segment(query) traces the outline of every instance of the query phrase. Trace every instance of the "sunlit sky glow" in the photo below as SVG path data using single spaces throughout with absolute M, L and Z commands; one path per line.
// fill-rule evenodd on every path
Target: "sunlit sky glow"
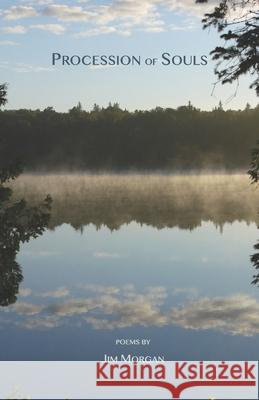
M 130 109 L 149 109 L 157 106 L 174 107 L 185 104 L 190 100 L 198 107 L 205 109 L 212 109 L 222 100 L 225 108 L 242 109 L 248 101 L 254 107 L 258 100 L 253 90 L 248 88 L 251 79 L 247 77 L 240 81 L 237 95 L 230 103 L 228 100 L 236 90 L 236 85 L 218 86 L 212 97 L 211 92 L 216 78 L 213 73 L 215 63 L 211 61 L 207 66 L 177 67 L 173 66 L 93 68 L 83 66 L 75 67 L 51 67 L 51 56 L 54 51 L 69 55 L 77 54 L 81 56 L 86 54 L 95 55 L 109 54 L 121 55 L 126 54 L 147 57 L 160 57 L 163 52 L 184 55 L 207 55 L 219 41 L 217 31 L 203 31 L 200 20 L 208 6 L 197 6 L 194 0 L 14 0 L 2 0 L 0 7 L 0 64 L 1 82 L 9 82 L 9 100 L 7 108 L 22 108 L 41 109 L 52 105 L 56 110 L 65 111 L 80 101 L 85 109 L 90 109 L 95 102 L 105 107 L 109 101 L 119 102 L 121 106 Z

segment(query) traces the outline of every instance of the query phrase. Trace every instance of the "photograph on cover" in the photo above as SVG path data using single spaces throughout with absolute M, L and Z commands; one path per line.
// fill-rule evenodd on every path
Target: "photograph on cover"
M 211 360 L 257 360 L 259 343 L 259 216 L 259 146 L 259 64 L 258 60 L 259 28 L 258 0 L 238 1 L 152 0 L 1 0 L 0 15 L 0 308 L 0 361 L 128 361 Z

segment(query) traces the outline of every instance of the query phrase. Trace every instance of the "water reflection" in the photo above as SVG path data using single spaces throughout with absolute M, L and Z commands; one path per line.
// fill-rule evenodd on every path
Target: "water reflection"
M 42 203 L 37 206 L 30 207 L 24 199 L 17 201 L 12 201 L 12 190 L 5 186 L 10 180 L 15 179 L 20 170 L 18 166 L 12 166 L 0 169 L 0 259 L 0 306 L 7 306 L 16 302 L 20 284 L 23 280 L 23 276 L 21 266 L 17 263 L 16 258 L 21 243 L 29 242 L 31 238 L 35 238 L 42 234 L 47 226 L 49 220 L 50 214 L 51 198 L 48 196 Z
M 256 271 L 257 270 L 259 269 L 259 242 L 254 245 L 254 248 L 256 251 L 257 252 L 250 256 L 251 262 L 252 264 Z M 259 284 L 259 273 L 258 273 L 254 275 L 253 278 L 252 284 L 257 285 Z
M 111 230 L 117 230 L 124 224 L 128 224 L 133 221 L 160 229 L 177 227 L 184 229 L 192 230 L 200 226 L 203 221 L 212 221 L 216 226 L 223 227 L 225 223 L 232 223 L 236 221 L 245 221 L 249 223 L 256 221 L 258 202 L 258 193 L 250 184 L 248 177 L 244 175 L 180 175 L 176 176 L 156 175 L 95 175 L 73 174 L 67 175 L 62 174 L 58 175 L 24 175 L 15 182 L 15 191 L 17 196 L 25 197 L 31 204 L 40 200 L 47 189 L 55 201 L 53 205 L 50 227 L 54 228 L 65 223 L 69 224 L 77 230 L 83 230 L 86 225 L 94 224 L 98 229 L 105 225 Z
M 122 330 L 143 327 L 151 329 L 156 328 L 163 328 L 168 326 L 181 328 L 196 331 L 214 331 L 229 335 L 237 335 L 245 337 L 259 335 L 259 301 L 252 296 L 245 294 L 239 294 L 217 297 L 195 296 L 190 292 L 190 296 L 183 296 L 184 304 L 178 303 L 176 291 L 161 286 L 145 287 L 140 290 L 131 284 L 121 286 L 87 285 L 82 288 L 85 292 L 83 297 L 76 297 L 75 290 L 67 292 L 63 299 L 59 298 L 54 301 L 55 291 L 51 293 L 41 293 L 37 296 L 47 298 L 50 302 L 40 304 L 25 302 L 18 303 L 12 307 L 12 311 L 22 318 L 19 325 L 25 329 L 49 329 L 65 326 L 89 327 L 95 330 Z M 57 289 L 58 294 L 61 289 Z
M 39 207 L 40 201 L 47 189 L 54 201 L 51 211 L 50 228 L 42 235 L 41 227 L 37 232 L 38 240 L 24 243 L 22 232 L 17 232 L 17 246 L 10 247 L 12 251 L 11 263 L 7 270 L 21 271 L 18 262 L 24 269 L 24 280 L 21 285 L 22 276 L 17 272 L 16 282 L 13 286 L 14 300 L 3 301 L 2 305 L 14 302 L 20 285 L 18 301 L 0 313 L 1 328 L 0 336 L 13 345 L 2 352 L 2 359 L 86 360 L 103 359 L 104 353 L 116 354 L 126 351 L 136 354 L 164 354 L 167 359 L 179 358 L 184 359 L 239 359 L 252 357 L 254 350 L 259 344 L 259 294 L 257 289 L 251 285 L 248 255 L 257 236 L 255 221 L 258 204 L 257 192 L 253 190 L 245 176 L 184 177 L 138 176 L 22 176 L 11 185 L 13 192 L 12 200 L 5 192 L 6 200 L 1 202 L 1 209 L 7 217 L 7 209 L 21 203 L 18 198 L 24 198 L 23 203 L 31 216 Z M 115 346 L 114 341 L 116 337 L 149 337 L 153 345 L 146 349 L 138 348 L 123 349 Z M 34 236 L 35 224 L 26 240 Z M 19 333 L 19 346 L 14 339 Z

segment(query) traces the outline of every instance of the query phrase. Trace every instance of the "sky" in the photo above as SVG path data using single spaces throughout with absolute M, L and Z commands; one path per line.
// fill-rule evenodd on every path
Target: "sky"
M 187 104 L 189 100 L 197 107 L 210 110 L 222 101 L 225 109 L 243 109 L 248 101 L 253 106 L 257 105 L 258 100 L 253 90 L 249 89 L 251 80 L 248 76 L 240 80 L 236 96 L 232 98 L 236 90 L 236 85 L 217 85 L 213 93 L 212 91 L 216 78 L 214 74 L 215 62 L 210 59 L 209 52 L 220 43 L 217 31 L 202 29 L 201 17 L 208 9 L 208 5 L 197 5 L 193 0 L 0 0 L 0 81 L 9 83 L 7 109 L 27 108 L 32 109 L 43 109 L 51 105 L 58 111 L 67 111 L 80 101 L 84 109 L 89 110 L 96 103 L 104 107 L 110 102 L 118 102 L 121 107 L 131 110 L 140 109 L 150 109 L 156 107 L 176 107 Z M 122 66 L 108 67 L 52 65 L 52 52 L 70 56 L 77 55 L 119 55 L 141 56 L 142 66 Z M 175 55 L 196 56 L 198 60 L 203 54 L 209 57 L 208 66 L 161 65 L 161 55 L 166 52 Z M 144 60 L 149 57 L 158 59 L 156 66 L 146 66 Z M 215 0 L 210 3 L 215 4 Z

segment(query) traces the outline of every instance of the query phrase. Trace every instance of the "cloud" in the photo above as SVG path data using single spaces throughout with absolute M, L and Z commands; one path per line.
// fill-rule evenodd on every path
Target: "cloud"
M 26 27 L 22 25 L 10 26 L 5 27 L 1 28 L 1 31 L 6 34 L 23 34 L 27 33 L 29 29 L 36 29 L 52 33 L 58 35 L 65 33 L 66 29 L 65 27 L 60 24 L 33 24 L 35 25 L 30 25 Z M 50 252 L 46 252 L 42 251 L 43 252 L 37 252 L 37 256 L 48 256 Z M 35 255 L 35 252 L 29 251 L 25 251 L 22 253 L 29 255 Z M 14 43 L 16 42 L 6 41 L 2 43 Z M 52 256 L 54 252 L 51 252 Z
M 47 67 L 43 67 L 38 65 L 33 65 L 22 63 L 15 63 L 13 64 L 7 61 L 0 61 L 0 68 L 8 69 L 15 72 L 20 73 L 30 73 L 49 72 L 53 72 L 54 68 Z M 40 257 L 49 257 L 55 255 L 59 254 L 58 253 L 46 252 L 41 252 L 25 251 L 20 253 L 20 254 L 32 256 L 37 258 Z
M 10 305 L 10 310 L 13 311 L 14 311 L 18 314 L 27 315 L 35 315 L 40 313 L 44 308 L 42 305 L 35 304 L 23 302 L 17 302 L 17 303 L 11 306 Z
M 122 255 L 118 253 L 101 252 L 95 252 L 93 255 L 94 258 L 105 258 L 116 259 L 123 258 L 123 255 Z
M 140 1 L 136 0 L 112 0 L 108 4 L 99 6 L 94 9 L 96 15 L 95 22 L 102 25 L 113 24 L 112 26 L 116 28 L 116 34 L 124 31 L 131 32 L 132 28 L 136 28 L 148 32 L 158 33 L 168 30 L 187 30 L 196 28 L 197 26 L 193 20 L 193 16 L 201 16 L 215 5 L 215 0 L 206 5 L 202 4 L 195 4 L 195 0 L 144 0 Z M 192 19 L 186 20 L 181 26 L 173 24 L 169 26 L 165 22 L 165 14 L 168 14 L 168 10 L 175 14 L 180 12 L 186 15 L 191 15 Z
M 155 18 L 160 14 L 157 13 L 156 6 L 157 0 L 142 0 L 141 2 L 137 0 L 112 0 L 108 5 L 99 7 L 99 23 L 105 23 L 120 19 L 125 21 L 130 20 L 136 24 L 140 23 L 142 21 L 146 20 L 150 21 L 150 19 Z
M 68 298 L 63 302 L 57 302 L 53 304 L 36 304 L 25 302 L 18 302 L 3 311 L 10 311 L 22 316 L 33 316 L 34 318 L 21 322 L 26 329 L 52 328 L 64 323 L 69 323 L 69 318 L 79 318 L 78 323 L 86 322 L 94 329 L 118 329 L 137 326 L 150 327 L 176 326 L 184 329 L 195 330 L 213 330 L 229 335 L 252 336 L 259 334 L 259 302 L 253 297 L 243 294 L 238 294 L 226 297 L 202 298 L 195 298 L 197 291 L 193 288 L 176 288 L 171 291 L 162 286 L 146 287 L 139 292 L 134 285 L 130 284 L 120 287 L 89 284 L 77 286 L 89 292 L 87 298 Z M 57 288 L 56 290 L 38 295 L 41 297 L 61 299 L 70 294 L 67 288 Z M 174 296 L 178 294 L 186 294 L 192 297 L 184 304 L 172 306 L 172 302 L 175 302 Z M 28 297 L 31 293 L 30 289 L 24 289 L 23 295 Z
M 108 330 L 137 326 L 142 326 L 147 327 L 154 326 L 159 327 L 167 325 L 167 316 L 158 309 L 155 302 L 154 302 L 142 295 L 138 295 L 135 299 L 121 301 L 118 299 L 111 298 L 106 300 L 106 302 L 103 306 L 103 314 L 115 316 L 117 318 L 112 320 L 104 318 L 100 318 L 93 316 L 86 317 L 85 320 L 95 329 L 110 329 Z
M 80 6 L 76 6 L 62 5 L 54 4 L 46 7 L 43 11 L 43 15 L 47 17 L 54 17 L 60 20 L 65 21 L 73 22 L 84 21 L 91 21 L 95 16 L 96 18 L 96 13 L 89 11 L 85 10 Z
M 29 18 L 37 16 L 38 14 L 37 12 L 33 7 L 29 6 L 17 5 L 19 6 L 13 6 L 6 10 L 2 11 L 2 17 L 6 20 L 16 20 L 24 18 Z
M 15 46 L 19 45 L 19 43 L 12 41 L 6 40 L 2 40 L 4 41 L 0 41 L 0 46 Z
M 95 329 L 113 329 L 137 326 L 145 326 L 143 327 L 156 326 L 158 327 L 166 325 L 168 319 L 165 313 L 161 312 L 159 307 L 167 296 L 166 289 L 162 287 L 150 287 L 145 289 L 143 293 L 138 294 L 133 287 L 129 286 L 128 289 L 122 291 L 122 297 L 114 296 L 104 296 L 99 298 L 98 312 L 99 316 L 90 315 L 85 317 L 85 321 L 91 325 Z M 110 316 L 114 318 L 105 318 L 104 316 Z
M 88 312 L 100 307 L 101 307 L 101 302 L 95 299 L 74 299 L 62 304 L 56 304 L 48 306 L 45 311 L 46 311 L 51 314 L 64 317 L 82 314 L 88 313 Z
M 256 299 L 246 295 L 237 295 L 224 298 L 203 298 L 179 308 L 175 308 L 172 310 L 170 318 L 171 322 L 185 329 L 204 330 L 211 329 L 234 335 L 251 336 L 259 334 L 259 304 Z
M 48 5 L 52 3 L 53 3 L 54 0 L 19 0 L 22 2 L 27 4 L 28 5 L 37 5 L 39 6 Z
M 74 36 L 78 38 L 83 37 L 88 37 L 101 35 L 106 34 L 116 33 L 117 31 L 115 27 L 109 26 L 101 26 L 103 27 L 99 27 L 82 31 Z
M 53 298 L 61 298 L 69 296 L 70 293 L 68 289 L 64 287 L 60 287 L 53 291 L 46 292 L 42 293 L 39 294 L 39 297 L 46 298 L 48 297 Z
M 14 72 L 21 73 L 34 73 L 49 72 L 53 72 L 55 68 L 32 65 L 24 63 L 17 63 L 10 67 Z M 35 253 L 34 257 L 51 257 L 55 254 L 51 254 L 47 252 L 38 252 L 40 253 Z
M 36 25 L 31 25 L 30 28 L 33 29 L 37 29 L 48 32 L 58 35 L 65 33 L 66 29 L 63 25 L 59 24 L 38 24 Z
M 74 23 L 80 26 L 74 32 L 74 36 L 78 38 L 88 37 L 113 33 L 129 37 L 134 30 L 154 33 L 158 33 L 166 31 L 187 30 L 192 29 L 196 27 L 193 21 L 193 16 L 201 16 L 204 12 L 208 10 L 208 5 L 197 5 L 194 0 L 110 0 L 105 3 L 101 3 L 85 0 L 78 0 L 76 4 L 72 5 L 56 2 L 52 0 L 22 0 L 24 4 L 13 6 L 1 12 L 1 16 L 6 20 L 17 20 L 23 18 L 34 18 L 40 16 L 43 18 L 48 19 L 47 23 L 43 23 L 35 25 L 39 29 L 57 34 L 65 33 L 65 26 L 49 23 L 52 19 L 69 23 L 72 31 Z M 183 15 L 192 16 L 188 23 L 184 23 L 180 25 L 165 23 L 165 17 L 168 12 L 175 14 L 182 13 Z M 215 0 L 209 3 L 215 5 Z
M 19 296 L 23 297 L 27 297 L 31 295 L 32 294 L 32 290 L 28 288 L 20 288 L 19 291 Z
M 162 305 L 164 301 L 167 297 L 168 296 L 166 288 L 158 286 L 159 287 L 148 287 L 144 292 L 147 299 L 149 300 L 153 303 L 155 302 L 156 305 Z
M 144 27 L 144 31 L 152 33 L 157 33 L 166 31 L 165 30 L 165 28 L 161 26 L 149 26 L 145 28 Z
M 28 319 L 17 324 L 23 328 L 31 330 L 35 330 L 41 329 L 39 330 L 51 329 L 59 327 L 61 325 L 61 321 L 57 318 L 50 316 L 45 316 L 47 317 L 38 318 Z
M 25 26 L 19 25 L 15 25 L 17 26 L 10 26 L 2 27 L 1 30 L 3 33 L 10 34 L 25 34 L 27 32 L 27 28 Z
M 104 315 L 96 316 L 94 315 L 86 316 L 85 319 L 94 329 L 116 329 L 137 326 L 143 326 L 148 327 L 153 326 L 157 327 L 174 325 L 185 329 L 202 330 L 215 330 L 225 334 L 247 336 L 251 336 L 259 334 L 259 304 L 254 298 L 244 295 L 238 295 L 224 298 L 203 298 L 180 307 L 176 307 L 168 311 L 164 312 L 157 306 L 163 304 L 163 301 L 153 300 L 149 297 L 145 295 L 136 295 L 134 299 L 130 300 L 107 302 L 102 311 Z M 112 319 L 104 318 L 105 315 L 113 315 Z
M 92 293 L 99 294 L 112 295 L 120 293 L 120 288 L 113 286 L 105 286 L 101 285 L 85 284 L 87 285 L 79 284 L 78 287 L 87 291 L 94 292 Z
M 97 17 L 95 18 L 96 24 L 103 25 L 107 25 L 112 23 L 115 28 L 117 33 L 122 35 L 129 36 L 134 28 L 138 28 L 147 32 L 160 32 L 164 30 L 164 22 L 161 17 L 160 13 L 157 8 L 157 5 L 161 2 L 158 0 L 145 0 L 141 1 L 133 0 L 112 0 L 109 4 L 100 6 L 96 9 Z
M 183 13 L 186 14 L 186 13 L 193 16 L 201 17 L 207 12 L 211 11 L 215 6 L 219 2 L 216 0 L 211 0 L 207 3 L 202 4 L 198 4 L 193 0 L 163 0 L 164 5 L 168 7 L 170 10 Z

